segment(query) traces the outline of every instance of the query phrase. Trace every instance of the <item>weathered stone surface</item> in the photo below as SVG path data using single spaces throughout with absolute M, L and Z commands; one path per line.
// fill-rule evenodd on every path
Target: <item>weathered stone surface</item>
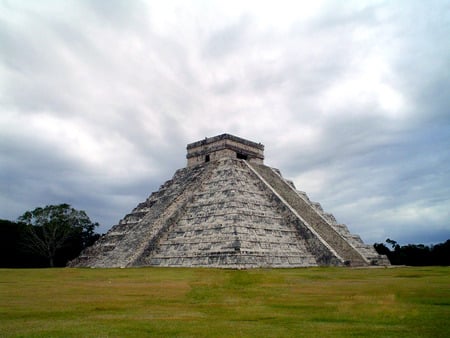
M 345 225 L 338 224 L 332 215 L 324 212 L 319 204 L 310 201 L 305 193 L 297 191 L 293 183 L 284 179 L 279 171 L 262 164 L 264 146 L 227 134 L 188 145 L 188 166 L 177 171 L 172 179 L 163 184 L 160 189 L 139 205 L 90 248 L 86 249 L 70 266 L 108 267 L 153 266 L 201 266 L 235 268 L 274 267 L 295 267 L 325 265 L 347 265 L 356 266 L 390 264 L 386 258 L 377 254 L 372 247 L 363 243 L 359 237 L 350 233 Z
M 224 157 L 244 159 L 251 162 L 262 164 L 264 159 L 264 147 L 263 145 L 228 134 L 224 134 L 191 143 L 187 145 L 187 154 L 186 156 L 188 161 L 187 165 L 190 166 L 201 164 L 205 162 L 214 161 Z

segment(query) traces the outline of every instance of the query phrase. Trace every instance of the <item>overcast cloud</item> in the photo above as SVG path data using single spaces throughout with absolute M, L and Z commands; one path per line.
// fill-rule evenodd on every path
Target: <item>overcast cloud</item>
M 65 203 L 86 211 L 92 220 L 101 223 L 101 233 L 107 230 L 185 164 L 185 144 L 226 132 L 265 144 L 266 164 L 278 168 L 302 190 L 368 243 L 383 242 L 389 237 L 403 243 L 437 243 L 450 239 L 450 1 L 110 1 L 40 1 L 0 0 L 0 218 L 14 220 L 25 211 L 50 204 Z

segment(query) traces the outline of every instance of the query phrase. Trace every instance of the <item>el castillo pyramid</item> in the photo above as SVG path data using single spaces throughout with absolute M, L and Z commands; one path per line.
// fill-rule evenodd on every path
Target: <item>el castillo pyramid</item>
M 68 265 L 80 267 L 124 267 L 147 266 L 244 268 L 268 267 L 351 266 L 388 265 L 387 257 L 378 255 L 372 246 L 364 244 L 359 236 L 350 233 L 345 225 L 337 223 L 333 215 L 324 212 L 319 203 L 311 202 L 305 193 L 297 190 L 292 182 L 284 179 L 279 170 L 264 165 L 264 145 L 228 134 L 224 134 L 195 142 L 187 145 L 187 167 L 177 170 L 172 179 L 166 182 L 145 201 L 139 204 L 105 235 L 92 246 L 83 251 L 80 256 Z

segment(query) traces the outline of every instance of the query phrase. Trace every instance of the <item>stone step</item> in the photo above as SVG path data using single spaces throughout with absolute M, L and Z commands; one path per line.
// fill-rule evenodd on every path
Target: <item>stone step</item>
M 222 267 L 236 267 L 225 256 L 238 252 L 248 258 L 242 258 L 241 263 L 245 261 L 245 266 L 270 266 L 271 255 L 284 255 L 284 260 L 280 260 L 275 266 L 306 266 L 317 265 L 317 263 L 300 238 L 296 229 L 287 225 L 284 217 L 276 212 L 276 207 L 266 190 L 245 164 L 238 160 L 228 160 L 220 162 L 211 174 L 212 179 L 205 179 L 201 185 L 197 185 L 192 201 L 186 206 L 183 215 L 167 230 L 147 260 L 147 264 L 157 264 L 165 266 L 177 266 L 181 264 L 192 266 L 197 266 L 203 264 L 203 256 L 224 255 L 214 264 L 231 264 Z M 251 255 L 261 257 L 259 264 Z
M 365 258 L 350 245 L 349 245 L 345 239 L 330 226 L 322 216 L 317 205 L 313 205 L 302 199 L 298 193 L 276 172 L 264 165 L 250 164 L 279 195 L 314 229 L 322 239 L 330 245 L 345 262 L 343 263 L 355 266 L 361 266 L 369 264 Z

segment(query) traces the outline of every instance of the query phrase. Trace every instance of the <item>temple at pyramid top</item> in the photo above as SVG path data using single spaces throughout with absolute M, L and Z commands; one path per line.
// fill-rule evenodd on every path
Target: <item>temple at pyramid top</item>
M 358 235 L 352 234 L 346 226 L 337 222 L 333 215 L 324 211 L 319 203 L 311 201 L 304 192 L 297 190 L 293 182 L 284 178 L 279 170 L 266 165 L 264 161 L 264 145 L 228 134 L 224 134 L 187 144 L 187 166 L 176 171 L 173 176 L 115 225 L 92 246 L 84 250 L 77 259 L 70 262 L 70 266 L 87 267 L 119 267 L 150 266 L 248 268 L 269 267 L 344 266 L 389 265 L 387 258 L 378 254 L 371 245 L 365 244 Z
M 264 156 L 264 145 L 257 143 L 235 136 L 228 134 L 224 134 L 204 139 L 187 145 L 187 167 L 218 160 L 222 158 L 233 158 L 246 160 L 253 163 L 263 164 Z

